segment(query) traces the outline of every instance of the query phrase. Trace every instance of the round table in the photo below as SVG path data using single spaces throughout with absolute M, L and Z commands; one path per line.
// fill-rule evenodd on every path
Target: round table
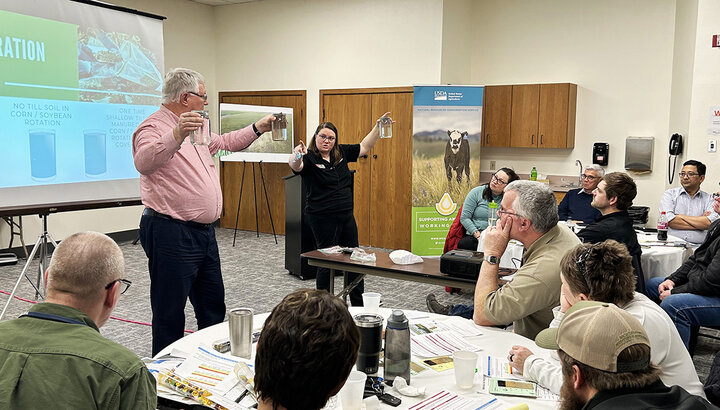
M 478 373 L 482 372 L 486 367 L 482 363 L 482 358 L 488 355 L 495 357 L 506 357 L 511 346 L 516 345 L 526 346 L 541 357 L 550 358 L 551 352 L 545 349 L 538 348 L 532 340 L 516 334 L 498 328 L 477 326 L 482 333 L 481 335 L 467 337 L 465 340 L 482 348 L 479 352 Z M 474 389 L 461 390 L 455 384 L 453 369 L 440 372 L 429 369 L 411 377 L 411 386 L 417 387 L 426 386 L 426 394 L 422 397 L 410 397 L 402 396 L 392 388 L 386 388 L 386 392 L 401 398 L 403 403 L 397 408 L 407 408 L 442 390 L 448 391 L 470 397 L 489 397 L 475 391 L 479 388 L 480 376 L 476 376 L 476 381 Z M 163 349 L 156 357 L 164 356 L 178 350 L 190 354 L 201 344 L 209 345 L 216 340 L 227 338 L 229 333 L 228 322 L 225 322 L 206 328 L 184 337 Z M 463 325 L 476 326 L 470 320 L 457 317 L 444 316 L 426 312 L 406 310 L 405 313 L 411 324 L 417 321 L 430 319 L 438 321 L 453 320 L 467 320 Z M 509 405 L 527 403 L 531 409 L 554 409 L 558 404 L 553 401 L 499 396 L 498 398 Z M 264 313 L 255 315 L 253 326 L 254 330 L 259 330 L 269 314 Z M 391 309 L 381 308 L 379 313 L 387 319 L 391 313 Z M 350 311 L 353 315 L 364 312 L 363 307 L 351 307 Z M 340 399 L 329 401 L 335 404 L 336 408 L 340 408 Z M 391 406 L 381 403 L 381 408 L 393 409 Z M 255 344 L 251 361 L 255 359 Z

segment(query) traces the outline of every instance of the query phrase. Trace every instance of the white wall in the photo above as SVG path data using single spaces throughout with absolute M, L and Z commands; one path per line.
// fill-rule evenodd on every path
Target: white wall
M 687 145 L 685 157 L 698 159 L 709 166 L 703 188 L 707 192 L 717 192 L 720 179 L 720 158 L 718 152 L 708 153 L 707 148 L 708 139 L 720 140 L 720 136 L 708 134 L 708 129 L 710 110 L 710 106 L 720 106 L 720 48 L 711 48 L 712 35 L 720 33 L 720 2 L 713 0 L 698 0 L 696 47 L 694 57 L 695 62 L 693 76 L 689 131 L 686 139 Z
M 664 187 L 667 145 L 669 129 L 675 22 L 675 0 L 606 1 L 524 0 L 511 1 L 491 0 L 474 3 L 472 13 L 477 24 L 472 26 L 471 35 L 474 41 L 471 82 L 479 84 L 507 84 L 569 82 L 578 84 L 576 137 L 574 149 L 545 150 L 487 148 L 481 154 L 483 170 L 488 170 L 488 159 L 496 160 L 498 166 L 512 165 L 520 173 L 527 173 L 535 165 L 541 173 L 579 175 L 574 159 L 580 159 L 585 166 L 591 162 L 592 143 L 607 142 L 610 146 L 608 171 L 623 171 L 625 138 L 629 136 L 655 136 L 655 148 L 652 174 L 633 175 L 638 185 L 636 204 L 650 206 L 656 210 Z
M 218 34 L 216 77 L 218 91 L 307 89 L 307 136 L 311 135 L 319 121 L 319 89 L 380 87 L 435 83 L 440 79 L 442 36 L 442 0 L 366 0 L 344 1 L 326 0 L 306 1 L 284 0 L 266 0 L 244 4 L 215 7 Z

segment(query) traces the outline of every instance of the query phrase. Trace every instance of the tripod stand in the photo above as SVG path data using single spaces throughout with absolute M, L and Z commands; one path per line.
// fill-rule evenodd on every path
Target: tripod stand
M 258 161 L 258 165 L 262 183 L 263 190 L 264 192 L 269 216 L 276 245 L 278 243 L 270 206 L 262 166 L 262 161 Z M 233 247 L 235 246 L 238 223 L 243 189 L 245 177 L 245 169 L 247 161 L 243 160 L 243 169 L 240 192 L 239 194 L 235 225 L 233 237 Z M 256 232 L 257 237 L 259 237 L 258 206 L 257 208 L 257 193 L 255 181 L 255 162 L 250 163 L 252 167 L 253 181 L 254 205 L 255 210 Z
M 47 257 L 48 239 L 56 249 L 57 244 L 48 231 L 47 226 L 47 221 L 48 213 L 38 215 L 43 220 L 43 231 L 39 236 L 24 266 L 20 275 L 17 280 L 15 285 L 0 315 L 0 320 L 2 320 L 7 309 L 14 296 L 23 277 L 27 279 L 36 291 L 36 298 L 39 296 L 44 298 L 39 289 L 43 274 L 46 268 L 47 263 L 46 261 Z M 38 250 L 40 259 L 37 280 L 37 285 L 25 274 L 35 256 Z

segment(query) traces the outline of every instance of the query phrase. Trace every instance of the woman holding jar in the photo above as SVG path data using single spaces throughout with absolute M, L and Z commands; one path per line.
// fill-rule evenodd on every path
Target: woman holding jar
M 317 128 L 307 147 L 301 142 L 295 148 L 288 162 L 294 173 L 302 175 L 307 191 L 305 217 L 315 237 L 317 249 L 321 249 L 337 245 L 345 247 L 358 247 L 358 230 L 353 214 L 353 177 L 348 167 L 348 162 L 356 162 L 360 156 L 367 155 L 379 138 L 379 119 L 373 128 L 359 144 L 340 144 L 337 127 L 330 122 L 323 122 Z M 329 269 L 317 268 L 316 288 L 329 290 L 331 277 Z M 352 306 L 362 306 L 362 294 L 364 290 L 364 284 L 362 280 L 349 294 Z M 359 275 L 348 273 L 349 280 L 352 281 Z M 389 112 L 380 117 L 388 117 Z
M 458 241 L 458 248 L 476 251 L 478 244 L 478 239 L 484 229 L 488 227 L 488 223 L 489 209 L 488 204 L 493 201 L 498 204 L 502 199 L 504 187 L 511 182 L 519 179 L 518 175 L 510 168 L 500 168 L 491 178 L 489 183 L 475 187 L 466 195 L 461 214 L 460 221 L 465 230 L 466 235 Z

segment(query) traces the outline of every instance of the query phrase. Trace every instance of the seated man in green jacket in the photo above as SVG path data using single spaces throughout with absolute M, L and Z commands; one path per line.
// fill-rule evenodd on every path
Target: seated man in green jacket
M 122 294 L 130 286 L 130 281 L 124 279 L 124 262 L 122 252 L 116 243 L 106 235 L 94 232 L 75 233 L 62 241 L 55 251 L 45 277 L 47 293 L 45 302 L 35 305 L 20 318 L 0 323 L 0 405 L 3 409 L 56 408 L 79 409 L 89 408 L 110 409 L 155 409 L 157 404 L 155 379 L 137 356 L 126 348 L 101 336 L 98 328 L 105 324 Z

